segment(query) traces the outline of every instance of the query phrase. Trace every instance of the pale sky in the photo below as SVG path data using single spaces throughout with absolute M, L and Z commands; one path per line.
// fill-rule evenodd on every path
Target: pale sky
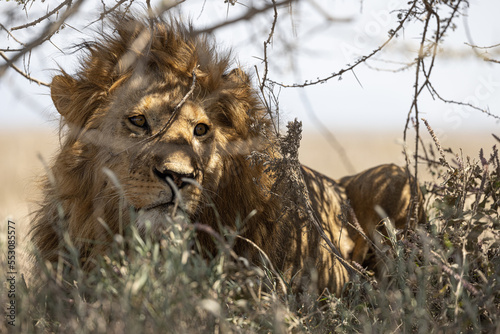
M 280 12 L 279 21 L 269 53 L 272 60 L 269 77 L 277 82 L 292 83 L 324 77 L 353 63 L 358 56 L 368 53 L 387 39 L 389 29 L 396 27 L 396 13 L 392 10 L 408 1 L 348 1 L 316 0 L 302 2 Z M 397 72 L 378 71 L 373 68 L 398 69 L 396 62 L 408 62 L 415 58 L 422 26 L 413 24 L 406 27 L 397 41 L 391 43 L 378 59 L 355 69 L 355 75 L 351 72 L 344 74 L 341 81 L 335 78 L 327 83 L 307 88 L 284 88 L 279 91 L 281 121 L 297 118 L 303 121 L 305 130 L 314 131 L 318 128 L 311 115 L 311 111 L 330 131 L 403 129 L 412 98 L 415 68 Z M 488 63 L 475 58 L 467 43 L 483 46 L 500 44 L 500 2 L 496 0 L 483 0 L 478 3 L 471 0 L 471 8 L 456 21 L 457 29 L 449 32 L 441 55 L 437 60 L 433 74 L 433 84 L 443 98 L 474 103 L 500 117 L 500 64 Z M 0 80 L 0 111 L 3 121 L 0 128 L 20 128 L 57 127 L 57 113 L 51 102 L 48 89 L 29 82 L 10 69 Z M 72 26 L 83 34 L 68 27 L 52 40 L 53 44 L 47 44 L 32 53 L 29 70 L 33 77 L 48 82 L 59 66 L 72 73 L 78 61 L 78 57 L 69 52 L 71 46 L 95 35 L 90 29 L 81 29 L 98 16 L 98 1 L 88 1 L 84 12 L 71 21 Z M 262 71 L 262 46 L 272 22 L 272 11 L 253 20 L 218 30 L 215 35 L 218 45 L 223 49 L 231 48 L 239 64 L 255 76 L 255 65 Z M 420 102 L 421 117 L 426 117 L 437 132 L 473 130 L 500 133 L 498 121 L 475 110 L 449 105 L 433 100 L 429 93 L 425 91 Z M 241 5 L 229 6 L 221 0 L 191 0 L 183 6 L 182 15 L 192 18 L 195 26 L 200 28 L 241 15 L 247 9 Z M 35 19 L 42 13 L 47 3 L 36 0 L 25 22 Z M 500 59 L 500 47 L 487 50 L 493 59 Z M 17 6 L 12 2 L 1 2 L 4 11 Z M 2 30 L 0 34 L 0 48 L 5 47 L 6 35 Z M 20 33 L 19 37 L 26 41 L 30 41 L 30 35 Z M 333 23 L 326 23 L 326 16 L 334 18 Z M 0 21 L 6 16 L 0 8 Z M 17 66 L 25 68 L 20 61 Z

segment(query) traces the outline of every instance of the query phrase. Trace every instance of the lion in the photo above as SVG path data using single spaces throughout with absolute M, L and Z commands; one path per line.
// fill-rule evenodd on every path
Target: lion
M 44 185 L 44 197 L 32 220 L 31 239 L 40 258 L 55 263 L 66 257 L 64 244 L 67 237 L 78 252 L 79 260 L 84 269 L 91 267 L 95 257 L 105 254 L 114 236 L 133 224 L 142 235 L 156 233 L 168 223 L 167 216 L 183 214 L 190 222 L 208 226 L 221 234 L 220 227 L 240 233 L 233 246 L 234 252 L 257 264 L 261 263 L 261 252 L 266 253 L 272 266 L 298 291 L 314 283 L 319 291 L 326 289 L 339 296 L 352 275 L 351 262 L 363 263 L 370 243 L 381 219 L 373 210 L 376 205 L 382 207 L 398 228 L 414 225 L 422 216 L 413 217 L 409 208 L 421 202 L 420 194 L 412 197 L 409 178 L 404 170 L 390 164 L 336 181 L 303 166 L 297 170 L 308 191 L 308 201 L 295 201 L 286 186 L 282 185 L 263 160 L 248 158 L 259 154 L 272 159 L 281 157 L 271 118 L 252 85 L 250 77 L 239 67 L 231 69 L 232 61 L 229 54 L 216 50 L 215 43 L 205 35 L 195 34 L 191 28 L 174 20 L 143 20 L 125 16 L 113 22 L 113 32 L 83 46 L 87 52 L 77 73 L 71 75 L 62 70 L 51 82 L 51 96 L 66 132 Z M 213 236 L 202 231 L 196 234 L 200 244 L 210 253 L 218 251 Z M 320 230 L 310 225 L 312 215 L 335 248 L 325 247 L 325 239 Z

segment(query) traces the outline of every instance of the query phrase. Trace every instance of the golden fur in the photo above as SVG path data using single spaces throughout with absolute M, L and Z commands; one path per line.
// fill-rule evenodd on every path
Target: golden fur
M 153 26 L 128 17 L 115 24 L 113 33 L 85 46 L 87 53 L 78 72 L 73 76 L 64 72 L 52 79 L 51 92 L 54 103 L 68 129 L 45 185 L 45 197 L 33 220 L 31 239 L 42 258 L 53 263 L 65 254 L 63 236 L 65 232 L 79 252 L 81 264 L 89 268 L 93 257 L 104 253 L 114 234 L 122 233 L 127 224 L 134 223 L 144 235 L 147 221 L 151 222 L 153 233 L 167 222 L 165 215 L 184 213 L 191 221 L 207 225 L 218 232 L 220 226 L 238 231 L 268 254 L 273 264 L 293 286 L 300 288 L 317 280 L 317 287 L 339 294 L 345 282 L 349 281 L 349 271 L 325 246 L 321 237 L 302 214 L 307 208 L 287 210 L 288 189 L 275 184 L 276 179 L 263 164 L 248 159 L 249 153 L 256 152 L 279 158 L 271 121 L 244 72 L 239 68 L 229 71 L 229 56 L 218 54 L 206 37 L 194 35 L 181 24 L 156 21 Z M 400 168 L 390 165 L 337 182 L 305 167 L 302 170 L 314 213 L 325 231 L 346 261 L 363 262 L 368 245 L 340 214 L 349 215 L 348 197 L 363 230 L 371 237 L 380 219 L 373 212 L 374 203 L 382 206 L 399 227 L 405 222 L 411 197 L 407 187 L 408 179 Z M 235 243 L 234 250 L 254 262 L 259 262 L 258 249 L 241 238 Z M 200 232 L 197 238 L 208 251 L 215 252 L 215 246 L 210 235 Z M 244 227 L 235 226 L 243 220 Z

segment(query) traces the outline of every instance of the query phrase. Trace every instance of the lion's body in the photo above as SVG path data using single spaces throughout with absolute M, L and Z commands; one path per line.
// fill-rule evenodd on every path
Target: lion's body
M 412 200 L 412 183 L 413 179 L 409 177 L 405 170 L 393 164 L 374 167 L 356 175 L 343 177 L 337 182 L 344 188 L 359 225 L 369 239 L 376 244 L 383 242 L 376 230 L 382 230 L 379 225 L 382 217 L 390 217 L 396 229 L 402 230 L 409 228 L 414 228 L 417 223 L 425 222 L 425 216 L 421 206 L 423 198 L 421 192 L 416 188 L 416 200 Z M 365 238 L 358 233 L 353 237 L 354 249 L 351 259 L 359 263 L 363 263 L 370 246 Z M 377 212 L 376 207 L 381 211 Z
M 348 271 L 325 246 L 322 238 L 300 211 L 304 212 L 308 209 L 299 205 L 295 213 L 286 213 L 286 191 L 275 184 L 276 178 L 262 162 L 250 162 L 249 153 L 257 152 L 271 158 L 280 156 L 269 115 L 259 101 L 245 73 L 238 69 L 228 72 L 228 57 L 218 55 L 204 37 L 194 36 L 180 24 L 156 22 L 151 28 L 138 21 L 128 18 L 117 24 L 115 34 L 88 46 L 88 55 L 77 75 L 71 76 L 65 73 L 54 78 L 51 87 L 52 98 L 68 129 L 60 151 L 53 164 L 45 188 L 45 197 L 32 225 L 32 240 L 42 258 L 55 263 L 64 252 L 63 237 L 65 233 L 79 252 L 81 264 L 86 268 L 91 263 L 89 259 L 104 253 L 115 234 L 123 233 L 128 224 L 135 224 L 141 233 L 146 233 L 146 222 L 152 222 L 153 233 L 167 222 L 166 216 L 182 211 L 191 221 L 209 226 L 218 232 L 220 227 L 237 230 L 237 221 L 246 221 L 233 250 L 255 262 L 259 261 L 258 247 L 267 253 L 276 268 L 299 287 L 310 283 L 311 272 L 318 273 L 317 287 L 327 288 L 338 294 L 349 277 Z M 407 214 L 411 196 L 406 186 L 406 173 L 393 166 L 381 166 L 375 179 L 372 172 L 335 181 L 304 167 L 302 171 L 314 213 L 327 235 L 347 262 L 353 259 L 362 262 L 366 252 L 358 233 L 340 216 L 350 217 L 349 200 L 363 229 L 371 236 L 379 219 L 374 215 L 373 204 L 380 204 L 400 227 Z M 198 241 L 209 251 L 216 252 L 216 247 L 210 235 L 199 232 Z M 272 193 L 270 189 L 281 189 L 281 194 Z M 251 240 L 258 248 L 244 240 Z

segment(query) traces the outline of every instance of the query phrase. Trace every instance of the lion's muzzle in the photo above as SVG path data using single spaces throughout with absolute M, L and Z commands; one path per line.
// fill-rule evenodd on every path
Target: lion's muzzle
M 181 173 L 166 169 L 162 171 L 161 171 L 156 168 L 154 168 L 154 173 L 161 181 L 165 182 L 170 185 L 169 179 L 179 190 L 189 184 L 186 180 L 192 179 L 196 178 L 194 172 L 189 174 Z

